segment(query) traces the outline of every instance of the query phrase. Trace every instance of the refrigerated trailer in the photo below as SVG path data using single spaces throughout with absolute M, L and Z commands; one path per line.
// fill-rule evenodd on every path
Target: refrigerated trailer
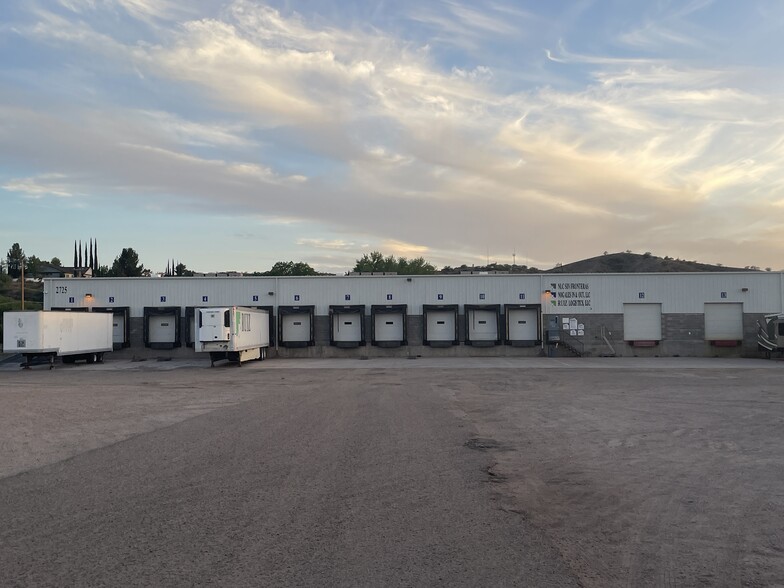
M 18 353 L 23 355 L 26 360 L 22 367 L 30 368 L 33 358 L 48 357 L 50 370 L 54 365 L 55 358 L 60 356 L 62 363 L 73 363 L 78 360 L 83 360 L 89 363 L 99 363 L 103 361 L 103 355 L 113 349 L 113 318 L 111 314 L 103 313 L 52 311 L 8 311 L 3 314 L 3 353 Z
M 233 307 L 195 308 L 197 333 L 194 349 L 198 352 L 209 352 L 212 367 L 216 361 L 224 359 L 241 364 L 246 361 L 256 359 L 265 359 L 270 344 L 269 329 L 269 312 L 261 309 L 231 306 Z

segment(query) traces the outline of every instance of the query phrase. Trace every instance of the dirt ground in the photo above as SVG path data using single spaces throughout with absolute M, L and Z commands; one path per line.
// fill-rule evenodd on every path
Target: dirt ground
M 473 437 L 466 447 L 487 454 L 487 478 L 502 509 L 539 529 L 584 586 L 784 586 L 784 396 L 782 363 L 703 361 L 569 361 L 484 359 L 477 363 L 460 360 L 344 362 L 271 361 L 235 369 L 204 369 L 203 365 L 124 363 L 26 371 L 0 368 L 0 479 L 63 460 L 206 413 L 263 396 L 267 385 L 283 385 L 327 395 L 333 369 L 351 370 L 350 377 L 360 379 L 371 369 L 387 386 L 418 387 L 442 402 L 443 410 L 464 424 Z
M 650 369 L 631 372 L 586 370 L 538 371 L 512 377 L 508 372 L 488 373 L 485 378 L 451 389 L 453 401 L 482 437 L 491 440 L 497 488 L 513 509 L 547 533 L 586 586 L 784 586 L 784 397 L 780 371 L 746 370 L 719 371 Z

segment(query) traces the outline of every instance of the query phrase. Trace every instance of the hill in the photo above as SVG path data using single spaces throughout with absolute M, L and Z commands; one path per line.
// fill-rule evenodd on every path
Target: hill
M 646 273 L 669 272 L 711 272 L 734 271 L 749 271 L 760 270 L 756 267 L 736 268 L 676 259 L 668 257 L 660 258 L 649 253 L 639 254 L 627 252 L 620 253 L 610 253 L 566 264 L 560 265 L 544 272 L 547 273 Z

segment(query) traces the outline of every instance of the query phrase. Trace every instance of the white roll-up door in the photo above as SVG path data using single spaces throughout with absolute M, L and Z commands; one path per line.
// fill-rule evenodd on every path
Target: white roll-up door
M 528 308 L 508 308 L 507 315 L 508 340 L 513 341 L 533 341 L 538 339 L 537 317 L 538 313 L 538 309 Z
M 738 341 L 743 339 L 743 307 L 742 303 L 705 303 L 704 308 L 705 330 L 705 340 L 710 341 Z
M 428 341 L 442 342 L 447 341 L 451 342 L 455 340 L 455 312 L 450 310 L 429 310 L 426 315 L 427 325 L 427 337 Z
M 356 312 L 346 313 L 341 313 L 335 312 L 333 315 L 333 340 L 336 342 L 362 342 L 362 332 L 361 327 L 362 315 Z
M 498 327 L 497 314 L 495 310 L 468 309 L 466 318 L 468 333 L 468 337 L 470 341 L 494 341 L 498 339 Z
M 284 314 L 280 317 L 282 334 L 282 341 L 288 343 L 296 343 L 309 342 L 311 338 L 311 324 L 310 326 L 311 316 L 309 313 L 293 313 L 291 314 Z
M 125 317 L 122 315 L 113 315 L 113 328 L 112 332 L 113 338 L 113 343 L 117 344 L 121 344 L 125 343 Z
M 377 313 L 374 318 L 374 336 L 376 341 L 383 342 L 390 342 L 403 341 L 403 313 Z
M 176 340 L 176 317 L 167 313 L 166 315 L 152 315 L 148 317 L 149 325 L 149 343 L 174 343 Z
M 661 341 L 661 304 L 637 303 L 623 304 L 624 322 L 624 341 Z

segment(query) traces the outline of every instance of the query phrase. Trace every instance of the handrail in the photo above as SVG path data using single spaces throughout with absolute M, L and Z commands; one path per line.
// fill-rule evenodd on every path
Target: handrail
M 607 336 L 607 331 L 608 333 L 606 326 L 602 325 L 601 327 L 600 334 L 601 332 L 601 337 L 605 343 L 609 348 L 613 356 L 615 356 L 616 352 L 614 348 L 610 342 Z
M 580 340 L 573 336 L 567 331 L 562 331 L 560 335 L 561 335 L 561 342 L 572 348 L 577 354 L 582 355 L 584 354 L 584 343 Z

